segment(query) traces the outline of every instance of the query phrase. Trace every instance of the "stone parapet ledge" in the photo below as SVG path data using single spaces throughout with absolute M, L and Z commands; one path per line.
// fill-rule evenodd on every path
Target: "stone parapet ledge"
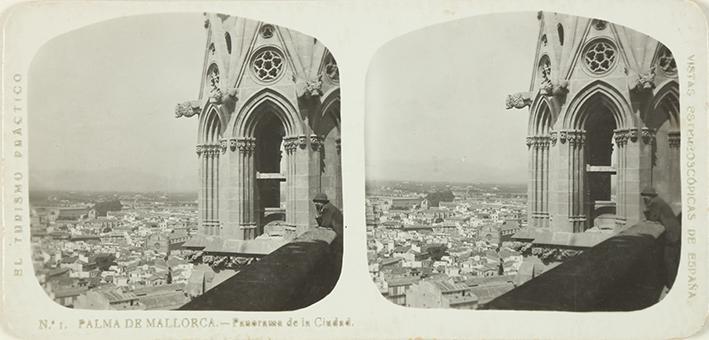
M 573 311 L 630 311 L 644 309 L 657 303 L 664 286 L 664 276 L 663 258 L 664 244 L 661 236 L 664 232 L 664 226 L 654 222 L 644 221 L 636 224 L 576 256 L 569 259 L 556 267 L 521 285 L 486 304 L 482 309 Z
M 258 261 L 246 266 L 237 274 L 179 308 L 179 310 L 221 310 L 244 311 L 289 311 L 306 307 L 322 299 L 334 288 L 340 274 L 342 249 L 334 249 L 337 243 L 333 243 L 336 235 L 333 230 L 314 227 Z
M 621 231 L 618 235 L 634 235 L 639 236 L 643 235 L 652 237 L 657 239 L 665 232 L 665 227 L 661 224 L 657 222 L 651 221 L 644 221 L 627 228 Z
M 324 242 L 331 245 L 336 237 L 336 233 L 332 229 L 319 227 L 316 227 L 302 234 L 294 239 L 293 242 Z

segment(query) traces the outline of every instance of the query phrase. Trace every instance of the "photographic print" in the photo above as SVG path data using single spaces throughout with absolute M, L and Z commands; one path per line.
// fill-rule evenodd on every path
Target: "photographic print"
M 707 137 L 708 21 L 698 3 L 664 0 L 530 1 L 246 1 L 36 2 L 16 0 L 1 4 L 3 26 L 2 257 L 1 338 L 36 339 L 126 338 L 131 339 L 583 339 L 686 338 L 702 330 L 707 313 Z
M 673 285 L 679 263 L 681 234 L 681 200 L 679 90 L 677 64 L 670 49 L 653 37 L 615 23 L 599 19 L 542 11 L 487 15 L 442 24 L 415 31 L 388 43 L 375 56 L 367 78 L 367 224 L 369 271 L 380 292 L 390 302 L 407 307 L 430 308 L 583 311 L 639 310 L 659 302 Z
M 316 38 L 273 24 L 223 14 L 193 13 L 132 16 L 99 23 L 58 36 L 43 46 L 34 59 L 29 72 L 30 186 L 32 260 L 38 281 L 52 301 L 69 308 L 111 310 L 291 310 L 306 307 L 327 295 L 337 282 L 341 267 L 343 228 L 340 160 L 340 99 L 338 67 L 333 55 Z

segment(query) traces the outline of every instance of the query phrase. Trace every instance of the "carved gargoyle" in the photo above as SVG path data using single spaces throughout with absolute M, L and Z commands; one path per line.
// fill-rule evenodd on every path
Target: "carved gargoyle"
M 176 104 L 175 113 L 175 117 L 178 118 L 183 117 L 183 116 L 188 118 L 193 116 L 199 114 L 201 110 L 201 106 L 199 101 L 193 100 L 195 101 L 188 101 Z
M 513 109 L 511 108 L 521 109 L 531 105 L 532 101 L 528 92 L 521 92 L 508 95 L 506 99 L 506 109 Z
M 625 73 L 627 76 L 628 86 L 631 91 L 641 92 L 642 91 L 650 91 L 656 87 L 654 82 L 656 73 L 654 68 L 656 67 L 652 66 L 647 73 L 638 73 L 632 70 L 625 68 Z
M 309 98 L 323 96 L 322 87 L 322 75 L 318 75 L 317 78 L 311 79 L 306 79 L 294 78 L 296 85 L 297 93 L 298 97 L 307 97 Z

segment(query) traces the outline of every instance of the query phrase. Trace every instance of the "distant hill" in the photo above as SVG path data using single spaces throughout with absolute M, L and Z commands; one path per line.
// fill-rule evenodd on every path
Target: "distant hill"
M 174 178 L 128 169 L 111 168 L 106 170 L 97 171 L 77 170 L 69 170 L 51 171 L 30 169 L 29 188 L 34 191 L 88 191 L 147 192 L 152 191 L 175 192 L 190 192 L 198 190 L 198 179 L 196 169 L 193 176 Z

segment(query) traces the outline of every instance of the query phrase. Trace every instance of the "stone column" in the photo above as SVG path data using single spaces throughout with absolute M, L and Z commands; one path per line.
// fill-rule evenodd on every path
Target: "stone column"
M 293 213 L 295 218 L 294 223 L 298 235 L 306 231 L 312 226 L 316 225 L 315 216 L 315 208 L 311 201 L 314 196 L 320 191 L 320 158 L 322 140 L 319 136 L 313 135 L 310 136 L 300 135 L 297 140 L 297 146 L 294 153 L 295 172 L 294 173 L 294 188 L 295 194 L 294 201 L 295 205 Z
M 527 222 L 529 227 L 537 227 L 536 223 L 536 219 L 534 218 L 535 202 L 534 194 L 536 191 L 536 185 L 535 181 L 536 177 L 535 156 L 535 150 L 532 146 L 534 145 L 534 140 L 532 136 L 528 136 L 526 139 L 526 143 L 528 150 L 528 163 L 527 198 Z
M 628 186 L 626 180 L 628 171 L 628 161 L 627 144 L 630 136 L 627 129 L 616 129 L 614 132 L 614 137 L 616 148 L 616 182 L 615 186 L 616 190 L 616 227 L 620 229 L 626 225 L 627 207 L 628 201 L 627 192 Z
M 630 226 L 640 221 L 644 218 L 644 203 L 640 194 L 644 187 L 652 186 L 652 146 L 654 142 L 654 133 L 651 129 L 645 128 L 640 129 L 634 128 L 626 130 L 628 136 L 627 139 L 625 155 L 626 159 L 625 168 L 625 174 L 623 180 L 625 185 L 623 194 L 625 195 L 624 200 L 625 214 L 626 224 Z
M 207 235 L 212 235 L 212 229 L 211 225 L 212 219 L 211 211 L 213 203 L 212 194 L 213 190 L 212 175 L 212 158 L 213 160 L 212 149 L 213 149 L 211 144 L 206 144 L 205 161 L 205 167 L 206 171 L 205 182 L 206 195 L 205 204 L 205 216 L 206 214 L 205 222 L 207 233 Z
M 198 200 L 199 226 L 202 234 L 206 234 L 205 219 L 206 219 L 205 208 L 205 187 L 205 169 L 204 160 L 206 157 L 205 153 L 203 149 L 203 145 L 199 144 L 196 147 L 196 152 L 199 164 L 198 169 L 199 186 L 198 195 Z
M 536 227 L 540 227 L 540 223 L 541 197 L 541 177 L 543 170 L 541 166 L 541 159 L 540 140 L 538 136 L 533 136 L 532 144 L 534 159 L 534 212 L 533 210 L 534 226 Z
M 552 158 L 555 160 L 556 171 L 551 176 L 553 190 L 550 194 L 549 211 L 551 229 L 556 232 L 580 232 L 584 230 L 586 221 L 586 216 L 584 212 L 586 200 L 585 195 L 585 162 L 584 153 L 585 131 L 579 130 L 559 130 L 558 135 L 558 143 L 554 142 L 555 146 Z
M 550 131 L 549 144 L 548 152 L 549 158 L 547 166 L 547 210 L 546 208 L 547 216 L 545 228 L 550 228 L 553 220 L 553 211 L 558 205 L 558 180 L 557 175 L 559 171 L 559 161 L 558 132 L 556 131 Z
M 255 193 L 256 179 L 256 175 L 254 157 L 255 145 L 256 147 L 255 139 L 251 137 L 243 137 L 237 139 L 237 145 L 240 154 L 240 158 L 241 200 L 241 208 L 240 227 L 244 240 L 254 239 L 257 226 L 256 221 L 256 197 Z
M 540 179 L 542 184 L 540 190 L 541 207 L 540 208 L 540 219 L 539 223 L 541 227 L 545 228 L 549 227 L 549 164 L 550 154 L 549 150 L 550 146 L 550 136 L 542 136 L 540 139 L 541 163 L 541 174 Z
M 212 149 L 212 164 L 211 166 L 212 184 L 211 188 L 212 192 L 211 214 L 212 230 L 212 235 L 218 235 L 218 217 L 217 213 L 218 209 L 218 195 L 219 185 L 218 181 L 219 169 L 218 165 L 219 163 L 219 153 L 220 153 L 218 144 L 213 144 Z
M 527 140 L 527 144 L 530 149 L 530 179 L 528 187 L 528 194 L 531 199 L 528 202 L 528 218 L 529 224 L 533 227 L 541 227 L 545 228 L 549 226 L 549 154 L 550 136 L 530 136 Z
M 585 131 L 581 130 L 567 130 L 567 135 L 570 153 L 570 172 L 569 170 L 571 195 L 570 196 L 570 215 L 568 220 L 571 223 L 573 232 L 583 232 L 587 225 L 587 219 L 591 218 L 587 215 L 589 211 L 588 204 L 589 204 L 585 189 L 586 174 L 585 169 L 586 165 L 584 152 L 585 136 Z
M 335 188 L 336 196 L 334 202 L 335 205 L 341 209 L 343 208 L 342 187 L 342 177 L 341 154 L 341 139 L 337 137 L 336 142 L 337 158 L 335 164 L 336 183 Z
M 237 150 L 237 142 L 236 138 L 232 138 L 227 141 L 228 147 L 222 153 L 219 159 L 219 219 L 221 235 L 230 238 L 236 238 L 241 239 L 243 236 L 239 228 L 240 208 L 240 191 L 239 187 L 240 183 L 239 160 L 240 153 Z
M 298 140 L 297 136 L 288 136 L 283 139 L 284 147 L 286 154 L 286 167 L 285 171 L 286 183 L 286 223 L 292 226 L 295 226 L 295 213 L 297 205 L 296 199 L 295 184 L 296 180 L 295 176 L 296 170 L 295 153 L 298 146 Z
M 681 201 L 681 178 L 680 155 L 681 135 L 679 130 L 675 131 L 671 131 L 668 133 L 669 155 L 670 168 L 669 171 L 669 185 L 671 194 L 668 199 L 670 205 L 673 209 L 675 214 L 680 213 Z

